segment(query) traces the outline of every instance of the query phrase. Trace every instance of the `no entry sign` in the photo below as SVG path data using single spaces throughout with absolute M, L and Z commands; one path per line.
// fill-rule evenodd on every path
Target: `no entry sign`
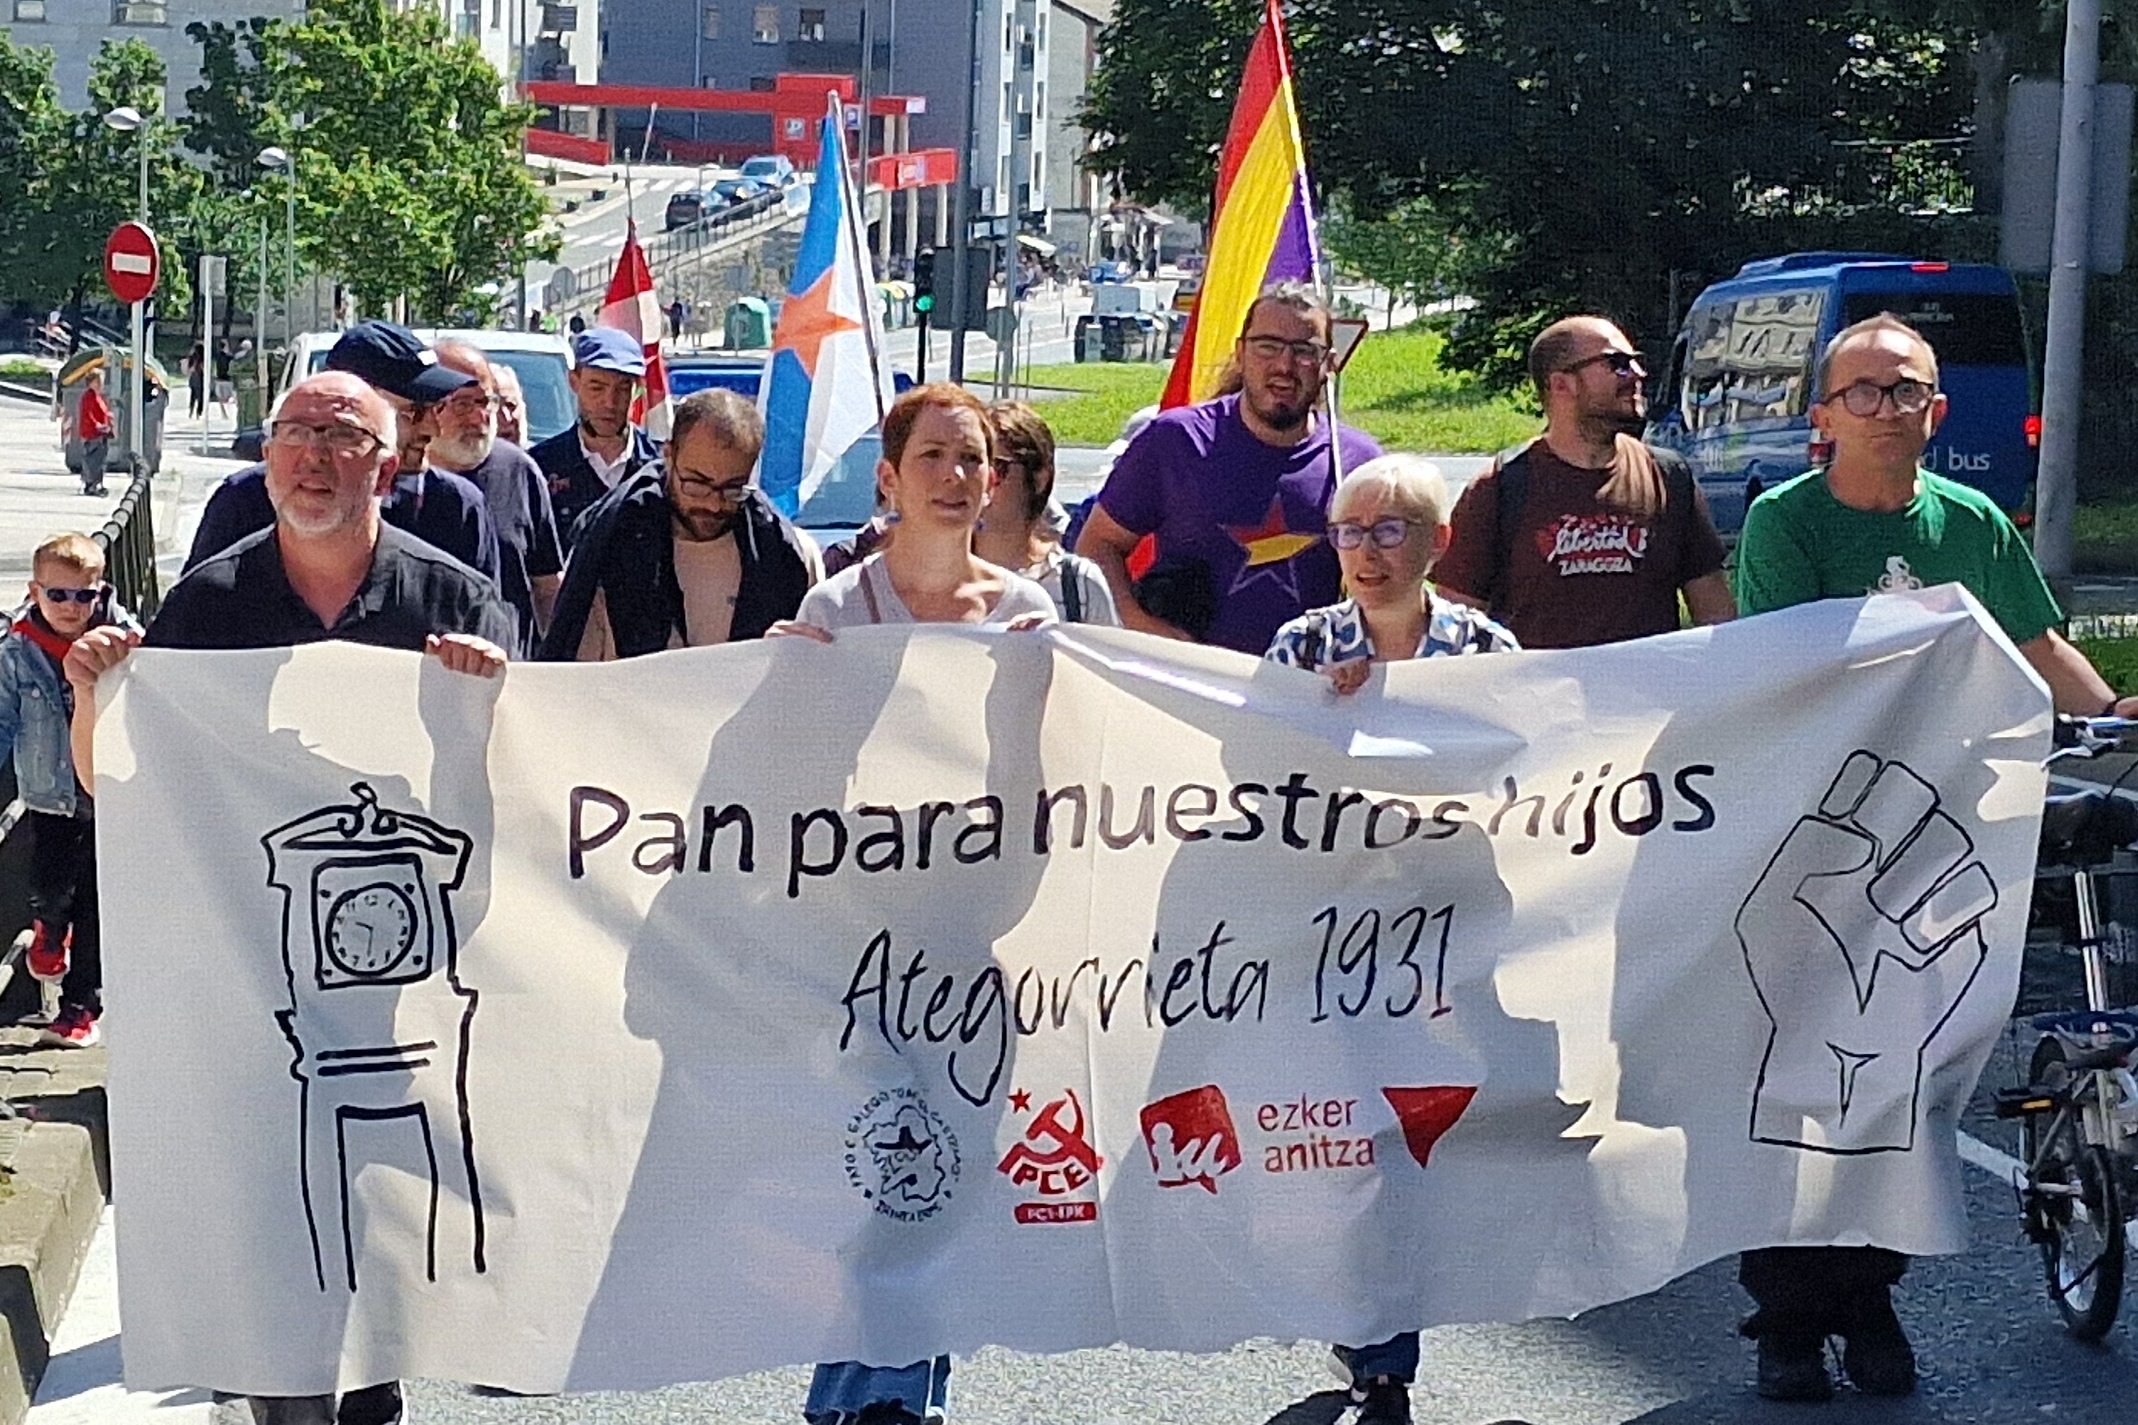
M 119 301 L 130 304 L 145 300 L 155 288 L 160 272 L 160 254 L 155 236 L 146 226 L 129 220 L 115 228 L 107 242 L 103 266 L 104 275 L 110 289 Z

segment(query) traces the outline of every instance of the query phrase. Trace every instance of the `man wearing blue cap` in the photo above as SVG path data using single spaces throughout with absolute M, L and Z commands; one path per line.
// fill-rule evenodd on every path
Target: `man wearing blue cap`
M 501 572 L 499 537 L 482 492 L 463 477 L 424 466 L 423 449 L 433 430 L 432 408 L 472 380 L 438 363 L 435 353 L 406 328 L 384 321 L 365 321 L 345 331 L 325 359 L 325 370 L 353 373 L 385 398 L 396 414 L 396 479 L 380 510 L 384 521 L 460 561 L 496 584 Z M 248 536 L 272 526 L 276 520 L 266 485 L 266 461 L 233 472 L 211 495 L 203 510 L 184 568 L 190 570 Z
M 573 340 L 574 367 L 569 378 L 579 414 L 574 427 L 534 446 L 529 452 L 546 476 L 557 524 L 569 549 L 579 516 L 628 476 L 657 459 L 659 450 L 646 432 L 631 423 L 630 414 L 646 365 L 638 339 L 618 329 L 595 326 L 580 333 Z

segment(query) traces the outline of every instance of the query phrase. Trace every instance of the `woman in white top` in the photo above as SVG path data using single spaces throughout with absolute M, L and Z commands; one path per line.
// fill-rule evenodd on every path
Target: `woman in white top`
M 974 531 L 987 507 L 992 482 L 992 435 L 985 406 L 961 387 L 942 383 L 913 387 L 895 402 L 882 423 L 884 455 L 877 474 L 897 523 L 897 537 L 861 562 L 814 586 L 803 598 L 795 621 L 775 625 L 771 632 L 833 642 L 835 629 L 869 624 L 964 623 L 1027 629 L 1056 621 L 1053 601 L 1039 583 L 974 555 Z M 950 1360 L 943 1356 L 901 1367 L 842 1362 L 818 1365 L 802 1411 L 811 1425 L 851 1425 L 864 1417 L 873 1425 L 919 1425 L 945 1416 Z
M 1023 402 L 1003 401 L 988 407 L 994 442 L 995 491 L 974 543 L 975 552 L 985 560 L 1024 574 L 1046 588 L 1064 622 L 1118 626 L 1120 621 L 1109 585 L 1097 565 L 1062 548 L 1059 528 L 1051 517 L 1056 474 L 1054 434 L 1037 411 Z
M 773 632 L 810 636 L 828 644 L 836 628 L 863 624 L 935 622 L 1032 627 L 1055 620 L 1055 603 L 1035 581 L 989 562 L 973 553 L 974 533 L 987 506 L 992 482 L 992 436 L 985 405 L 960 387 L 939 383 L 913 387 L 895 402 L 882 423 L 884 456 L 877 473 L 897 522 L 898 536 L 868 558 L 815 586 L 804 598 L 794 621 L 775 626 Z

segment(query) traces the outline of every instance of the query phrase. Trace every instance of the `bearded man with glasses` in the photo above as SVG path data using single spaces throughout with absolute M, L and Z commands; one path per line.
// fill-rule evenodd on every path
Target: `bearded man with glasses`
M 541 657 L 549 661 L 608 661 L 676 648 L 706 646 L 761 637 L 775 624 L 795 618 L 804 594 L 823 577 L 822 555 L 809 535 L 778 512 L 752 479 L 764 440 L 764 419 L 753 404 L 731 391 L 710 388 L 678 402 L 661 459 L 630 474 L 584 513 Z
M 1124 627 L 1261 655 L 1280 626 L 1307 611 L 1334 603 L 1340 590 L 1336 559 L 1323 537 L 1338 467 L 1331 448 L 1340 441 L 1341 469 L 1355 469 L 1382 453 L 1371 437 L 1348 427 L 1337 427 L 1318 409 L 1331 366 L 1330 312 L 1314 290 L 1288 281 L 1266 289 L 1249 309 L 1234 355 L 1242 383 L 1235 392 L 1161 413 L 1126 447 L 1093 505 L 1075 550 L 1104 571 Z M 1131 575 L 1131 558 L 1146 536 L 1155 541 L 1155 560 L 1140 578 Z
M 1813 422 L 1833 447 L 1831 461 L 1763 494 L 1748 511 L 1738 551 L 1735 592 L 1747 616 L 1812 601 L 1959 583 L 1973 594 L 2047 684 L 2058 711 L 2086 715 L 2138 716 L 2138 697 L 2118 698 L 2084 656 L 2058 632 L 2062 614 L 2018 530 L 1985 494 L 1920 468 L 1920 456 L 1946 413 L 1935 352 L 1922 334 L 1895 316 L 1883 313 L 1845 328 L 1829 342 L 1818 363 Z M 1860 1392 L 1907 1395 L 1917 1383 L 1914 1353 L 1891 1304 L 1891 1290 L 1907 1268 L 1906 1256 L 1878 1247 L 1786 1247 L 1746 1252 L 1739 1278 L 1758 1308 L 1742 1330 L 1758 1342 L 1757 1389 L 1762 1396 L 1785 1400 L 1825 1400 L 1834 1393 L 1824 1350 L 1829 1335 L 1842 1338 L 1841 1367 Z
M 1599 316 L 1576 316 L 1553 323 L 1537 335 L 1527 365 L 1547 421 L 1542 436 L 1496 459 L 1492 471 L 1471 483 L 1455 506 L 1450 548 L 1433 570 L 1441 594 L 1487 610 L 1529 648 L 1587 647 L 1672 631 L 1681 626 L 1680 598 L 1694 623 L 1713 624 L 1735 616 L 1722 545 L 1703 497 L 1682 458 L 1644 445 L 1638 438 L 1646 413 L 1644 362 L 1621 329 Z

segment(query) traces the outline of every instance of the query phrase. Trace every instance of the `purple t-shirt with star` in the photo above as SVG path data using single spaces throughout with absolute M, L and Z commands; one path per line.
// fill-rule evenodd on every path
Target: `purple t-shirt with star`
M 1330 457 L 1329 422 L 1319 417 L 1310 438 L 1290 448 L 1267 445 L 1252 434 L 1240 414 L 1240 395 L 1231 395 L 1161 413 L 1121 454 L 1099 496 L 1100 507 L 1129 532 L 1156 535 L 1158 569 L 1183 560 L 1199 560 L 1210 570 L 1218 609 L 1205 642 L 1261 656 L 1279 627 L 1307 610 L 1336 602 L 1340 594 L 1339 565 L 1323 534 L 1336 476 Z M 1382 453 L 1369 435 L 1340 426 L 1342 466 L 1346 473 Z

